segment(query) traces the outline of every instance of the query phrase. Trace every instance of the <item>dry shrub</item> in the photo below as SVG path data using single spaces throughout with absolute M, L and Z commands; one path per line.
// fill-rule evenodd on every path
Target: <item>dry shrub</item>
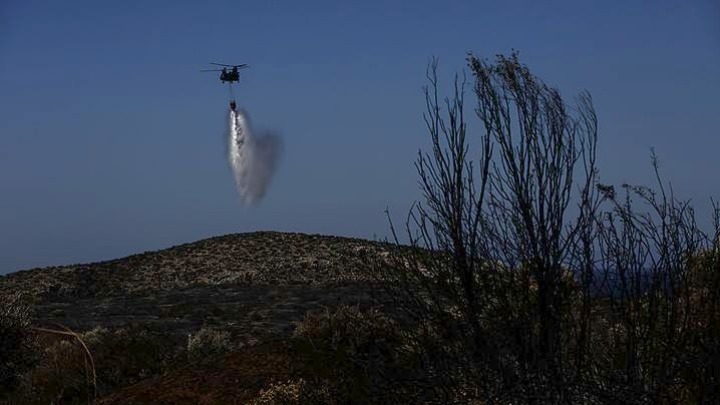
M 305 379 L 301 379 L 290 380 L 273 383 L 268 388 L 261 390 L 258 397 L 250 405 L 269 405 L 282 404 L 291 405 L 314 404 L 321 405 L 338 403 L 332 400 L 329 389 L 310 385 Z
M 122 387 L 130 385 L 145 379 L 161 375 L 173 368 L 184 359 L 184 347 L 178 340 L 145 327 L 134 326 L 113 331 L 101 327 L 79 334 L 79 339 L 49 337 L 38 366 L 24 377 L 22 387 L 16 395 L 20 403 L 88 403 L 95 395 L 94 379 L 89 371 L 88 356 L 78 340 L 83 341 L 90 351 L 96 372 L 97 395 L 101 396 Z
M 162 375 L 184 360 L 184 349 L 181 339 L 165 332 L 155 330 L 145 326 L 134 326 L 114 331 L 109 331 L 102 329 L 95 329 L 86 339 L 90 340 L 90 345 L 96 360 L 99 378 L 110 386 L 122 386 L 129 385 L 144 379 Z
M 307 314 L 302 322 L 296 328 L 293 339 L 313 380 L 313 388 L 321 390 L 328 389 L 333 398 L 342 403 L 364 403 L 381 401 L 393 391 L 393 382 L 398 380 L 400 374 L 403 337 L 396 323 L 375 309 L 361 311 L 358 307 L 340 306 L 336 310 L 317 314 Z
M 215 356 L 229 352 L 235 348 L 229 332 L 214 328 L 208 327 L 203 327 L 197 332 L 188 336 L 187 351 L 188 360 L 193 363 L 202 363 L 210 360 Z
M 93 378 L 88 366 L 86 353 L 76 342 L 65 338 L 61 338 L 52 343 L 43 350 L 40 364 L 28 374 L 23 381 L 21 390 L 17 393 L 24 403 L 84 403 L 94 396 Z
M 2 297 L 3 301 L 0 305 L 0 398 L 19 384 L 20 376 L 34 366 L 38 358 L 38 347 L 36 338 L 30 327 L 31 323 L 32 310 L 21 294 L 17 293 Z

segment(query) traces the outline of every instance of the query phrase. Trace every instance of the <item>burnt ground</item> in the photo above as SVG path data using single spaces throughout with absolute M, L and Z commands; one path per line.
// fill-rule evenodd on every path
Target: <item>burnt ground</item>
M 183 334 L 196 331 L 204 326 L 221 326 L 235 334 L 253 339 L 260 339 L 264 337 L 286 335 L 293 330 L 294 323 L 300 321 L 307 311 L 321 311 L 341 304 L 367 306 L 380 295 L 371 286 L 357 283 L 340 286 L 315 286 L 311 285 L 289 286 L 248 285 L 226 286 L 201 286 L 182 289 L 130 294 L 121 296 L 87 298 L 72 300 L 55 300 L 36 304 L 37 322 L 44 325 L 60 324 L 77 331 L 88 330 L 98 326 L 113 328 L 136 324 L 148 325 L 156 329 Z

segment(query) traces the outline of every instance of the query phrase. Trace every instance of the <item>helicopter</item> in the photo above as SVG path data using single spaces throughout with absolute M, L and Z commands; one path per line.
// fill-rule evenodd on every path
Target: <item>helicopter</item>
M 221 69 L 214 69 L 200 70 L 203 72 L 210 72 L 217 71 L 221 72 L 220 79 L 222 83 L 228 83 L 239 82 L 239 69 L 243 69 L 249 67 L 249 64 L 231 65 L 215 63 L 210 63 L 210 64 L 224 67 Z M 228 68 L 232 68 L 229 71 Z
M 200 70 L 203 72 L 220 72 L 220 79 L 223 84 L 227 82 L 229 84 L 230 98 L 230 107 L 232 111 L 236 111 L 236 104 L 233 92 L 232 85 L 235 82 L 239 82 L 239 69 L 243 69 L 249 67 L 249 64 L 232 65 L 213 63 L 211 62 L 210 64 L 218 66 L 222 66 L 222 69 L 214 69 Z

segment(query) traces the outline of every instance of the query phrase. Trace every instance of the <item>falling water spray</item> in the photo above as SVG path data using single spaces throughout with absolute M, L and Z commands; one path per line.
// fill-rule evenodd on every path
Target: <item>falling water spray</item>
M 228 132 L 229 152 L 229 162 L 232 169 L 241 199 L 247 204 L 257 204 L 265 194 L 277 167 L 282 149 L 281 138 L 271 133 L 254 133 L 250 125 L 246 111 L 230 109 L 229 114 Z

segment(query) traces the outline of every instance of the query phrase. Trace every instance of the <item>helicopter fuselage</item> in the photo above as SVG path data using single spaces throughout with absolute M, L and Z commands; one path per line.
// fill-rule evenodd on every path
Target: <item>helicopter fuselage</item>
M 235 82 L 239 82 L 239 73 L 238 71 L 235 67 L 233 70 L 229 71 L 229 72 L 223 69 L 223 70 L 220 75 L 220 79 L 223 83 L 228 82 L 230 83 Z

